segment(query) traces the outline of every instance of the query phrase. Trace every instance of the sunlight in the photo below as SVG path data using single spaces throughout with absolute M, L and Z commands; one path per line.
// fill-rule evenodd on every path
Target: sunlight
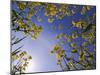
M 29 66 L 28 66 L 27 72 L 34 72 L 36 70 L 36 66 L 37 64 L 36 64 L 36 61 L 33 59 L 33 60 L 30 60 L 30 62 L 29 62 Z M 34 61 L 33 61 L 34 60 Z

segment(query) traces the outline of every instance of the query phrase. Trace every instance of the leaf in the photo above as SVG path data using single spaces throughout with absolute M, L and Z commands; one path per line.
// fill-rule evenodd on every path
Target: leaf
M 87 51 L 85 49 L 84 52 L 83 52 L 85 56 L 88 55 Z
M 77 46 L 75 43 L 71 43 L 72 44 L 70 44 L 72 48 L 73 46 L 73 48 Z
M 46 11 L 44 15 L 46 16 L 50 16 L 49 15 Z
M 36 40 L 37 39 L 36 35 L 32 35 L 31 38 L 32 36 L 32 40 Z
M 88 60 L 91 61 L 93 60 L 93 57 L 88 57 Z
M 85 14 L 85 13 L 87 10 L 85 6 L 83 6 L 81 11 L 81 15 Z
M 20 53 L 19 56 L 22 57 L 27 55 L 27 53 L 28 52 L 24 51 Z
M 60 33 L 59 36 L 60 39 L 63 38 L 64 34 L 62 33 Z
M 92 29 L 93 24 L 89 24 L 86 28 L 87 29 L 85 29 L 81 32 L 86 32 L 90 30 L 91 29 Z
M 71 36 L 67 36 L 67 42 L 71 42 L 72 41 L 72 37 Z
M 81 51 L 80 50 L 79 57 L 80 62 L 81 61 L 86 60 L 86 55 Z
M 29 18 L 29 21 L 34 14 L 33 12 L 28 12 L 27 17 L 28 20 Z
M 50 13 L 51 16 L 55 16 L 57 12 L 57 11 L 54 10 L 51 12 Z
M 37 29 L 39 33 L 42 31 L 42 26 L 38 26 Z
M 66 52 L 64 50 L 60 50 L 58 53 L 58 55 L 63 56 L 64 56 L 64 52 Z
M 81 15 L 83 15 L 93 7 L 89 6 L 83 6 L 81 11 Z
M 66 39 L 68 39 L 68 37 L 65 33 L 63 37 Z
M 56 57 L 56 59 L 61 59 L 61 56 L 57 54 Z
M 17 2 L 18 9 L 19 8 L 22 12 L 26 7 L 26 2 Z
M 18 32 L 20 28 L 24 29 L 28 27 L 27 26 L 23 21 L 24 20 L 19 19 L 17 22 L 19 29 L 18 27 Z
M 72 21 L 72 23 L 75 27 L 76 24 L 75 21 Z
M 71 16 L 71 13 L 70 12 L 66 10 L 65 14 L 68 16 Z
M 72 52 L 70 53 L 76 53 L 78 51 L 74 49 L 70 51 Z
M 38 2 L 37 3 L 31 2 L 30 2 L 29 3 L 30 8 L 31 7 L 40 6 L 42 4 Z
M 86 56 L 85 55 L 81 56 L 83 57 L 79 56 L 79 60 L 82 61 L 86 60 Z
M 37 17 L 38 21 L 38 22 L 42 22 L 42 18 L 41 17 Z
M 61 50 L 62 50 L 61 47 L 61 45 L 60 47 L 57 43 L 54 47 L 54 50 L 57 52 Z
M 57 33 L 56 37 L 57 41 L 59 39 L 59 35 Z
M 83 42 L 82 45 L 84 47 L 85 47 L 89 44 L 87 42 Z
M 89 10 L 93 7 L 88 5 L 88 6 L 86 7 L 88 11 Z
M 60 65 L 61 64 L 61 60 L 58 60 L 57 63 L 57 65 Z
M 88 51 L 88 48 L 84 48 L 84 51 Z
M 87 26 L 87 24 L 84 20 L 80 19 L 80 20 L 76 22 L 74 21 L 72 21 L 73 26 L 81 29 L 85 29 Z
M 72 33 L 72 39 L 74 39 L 78 38 L 78 37 L 77 33 Z
M 51 23 L 55 20 L 51 17 L 49 19 L 48 17 L 48 22 Z
M 72 14 L 75 14 L 75 11 L 73 10 L 71 10 Z
M 56 5 L 52 4 L 48 4 L 46 7 L 45 15 L 48 16 L 55 16 L 57 13 L 57 9 Z
M 49 53 L 53 54 L 55 52 L 53 50 Z
M 20 50 L 16 50 L 12 52 L 11 55 L 12 56 L 16 55 L 20 52 L 22 51 Z
M 17 60 L 19 57 L 18 55 L 13 55 L 12 58 L 13 61 Z
M 29 66 L 25 63 L 25 64 L 22 65 L 25 67 Z
M 29 56 L 28 59 L 31 60 L 32 58 L 33 57 Z

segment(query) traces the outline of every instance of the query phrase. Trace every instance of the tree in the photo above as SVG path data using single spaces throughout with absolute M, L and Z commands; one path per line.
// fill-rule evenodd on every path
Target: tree
M 87 22 L 81 19 L 78 21 L 77 22 L 73 21 L 72 22 L 73 26 L 71 27 L 75 27 L 79 29 L 76 30 L 81 29 L 81 32 L 75 31 L 71 33 L 73 34 L 69 35 L 66 34 L 62 33 L 61 33 L 58 35 L 56 35 L 56 38 L 59 42 L 60 40 L 60 43 L 55 45 L 53 49 L 52 51 L 51 49 L 51 53 L 54 54 L 56 54 L 57 64 L 60 63 L 59 65 L 61 66 L 62 70 L 78 70 L 82 69 L 84 70 L 91 69 L 95 69 L 96 67 L 96 56 L 95 52 L 96 54 L 95 49 L 95 37 L 96 39 L 95 35 L 96 31 L 94 30 L 96 29 L 95 18 L 93 18 L 95 16 L 92 16 L 92 17 L 90 20 L 88 16 L 88 20 L 89 19 Z M 63 50 L 62 46 L 67 44 L 66 43 L 68 44 L 71 50 Z M 73 40 L 78 40 L 78 38 L 82 38 L 81 39 L 80 41 L 85 40 L 82 43 L 78 44 Z M 94 46 L 94 49 L 89 50 L 88 46 L 90 45 Z M 65 62 L 66 67 L 65 68 L 60 65 L 65 65 L 61 63 Z M 76 53 L 78 58 L 79 59 L 75 59 L 74 57 Z M 72 55 L 70 57 L 66 57 L 70 54 Z M 85 20 L 87 20 L 86 18 Z M 92 18 L 92 22 L 91 20 Z
M 37 26 L 31 21 L 30 17 L 32 17 L 32 13 L 28 13 L 27 16 L 29 16 L 24 18 L 23 16 L 24 12 L 23 11 L 25 8 L 25 6 L 27 2 L 23 3 L 25 2 L 16 2 L 18 3 L 18 7 L 20 10 L 19 14 L 16 10 L 12 9 L 12 26 L 11 24 L 12 28 L 11 30 L 17 32 L 21 32 L 25 34 L 26 35 L 30 35 L 31 36 L 33 40 L 37 39 L 37 38 L 41 32 L 42 31 L 42 27 L 41 26 Z M 15 2 L 15 1 L 14 0 L 14 2 Z M 24 4 L 25 4 L 25 5 L 24 6 Z
M 69 34 L 61 33 L 56 35 L 56 39 L 61 43 L 57 43 L 54 47 L 55 48 L 51 51 L 52 55 L 53 53 L 56 54 L 57 64 L 58 66 L 59 64 L 62 70 L 66 70 L 89 69 L 94 69 L 96 65 L 96 55 L 95 48 L 90 51 L 89 52 L 88 46 L 91 45 L 95 47 L 95 43 L 96 23 L 96 14 L 94 11 L 94 14 L 90 16 L 86 16 L 86 18 L 85 19 L 81 18 L 76 21 L 72 20 L 72 22 L 70 26 L 69 27 L 65 27 L 67 28 L 66 31 L 72 28 L 76 28 L 78 30 L 73 31 L 69 36 Z M 17 40 L 11 44 L 12 46 L 17 44 L 21 41 L 29 36 L 34 40 L 36 40 L 42 32 L 43 28 L 41 25 L 37 25 L 32 19 L 33 16 L 39 23 L 43 21 L 42 16 L 41 16 L 37 14 L 41 11 L 44 11 L 44 16 L 47 17 L 48 21 L 48 23 L 52 24 L 55 21 L 60 21 L 66 17 L 66 16 L 71 17 L 75 15 L 76 14 L 80 14 L 82 16 L 84 15 L 94 7 L 90 6 L 82 6 L 79 12 L 77 13 L 77 11 L 79 8 L 79 6 L 78 5 L 60 4 L 36 2 L 18 1 L 12 1 L 12 5 L 15 4 L 17 8 L 12 8 L 11 13 L 12 11 L 11 20 L 12 21 L 11 28 L 12 32 L 19 33 L 24 33 L 23 38 L 19 39 L 15 39 Z M 24 58 L 24 55 L 28 54 L 27 53 L 20 50 L 19 49 L 23 46 L 21 46 L 13 52 L 12 53 L 12 58 L 16 59 L 16 60 L 20 58 L 21 59 L 27 59 L 26 57 Z M 59 30 L 63 30 L 64 26 L 62 24 L 58 24 L 57 27 L 53 26 L 53 25 L 51 26 L 52 30 L 56 30 L 58 28 Z M 80 44 L 77 44 L 74 40 L 80 39 L 78 38 L 80 38 L 85 41 Z M 71 50 L 63 49 L 63 45 L 67 46 L 66 45 L 66 43 L 67 43 Z M 77 55 L 78 59 L 77 61 L 74 57 L 76 53 Z M 22 53 L 23 57 L 19 57 L 18 55 L 21 55 Z M 23 68 L 19 66 L 18 69 L 19 71 L 19 68 Z M 16 71 L 15 69 L 14 74 Z M 68 55 L 70 54 L 71 56 Z M 13 38 L 15 38 L 14 36 Z M 15 52 L 15 56 L 14 54 Z M 25 70 L 25 67 L 24 68 Z
M 11 60 L 12 58 L 11 64 L 12 62 L 11 71 L 11 75 L 15 75 L 20 74 L 25 72 L 28 66 L 29 62 L 32 58 L 30 55 L 28 55 L 26 51 L 22 51 L 21 48 L 24 46 L 19 46 L 21 47 L 16 48 L 18 49 L 12 50 L 11 55 Z M 11 39 L 12 43 L 11 41 L 11 45 L 12 47 L 18 44 L 26 38 L 26 37 L 21 38 L 21 39 L 15 37 L 17 36 L 13 36 Z

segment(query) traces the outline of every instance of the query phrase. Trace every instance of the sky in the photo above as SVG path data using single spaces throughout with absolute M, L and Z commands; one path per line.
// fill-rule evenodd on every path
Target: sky
M 42 31 L 38 38 L 36 40 L 32 40 L 30 36 L 29 36 L 19 43 L 18 45 L 13 47 L 13 49 L 14 49 L 19 46 L 21 45 L 25 45 L 22 48 L 23 51 L 27 51 L 28 53 L 28 54 L 32 56 L 32 60 L 27 72 L 40 72 L 55 71 L 61 71 L 61 70 L 60 66 L 57 65 L 57 61 L 54 55 L 51 55 L 50 52 L 53 48 L 55 45 L 55 44 L 59 43 L 56 39 L 55 37 L 57 33 L 58 34 L 62 32 L 66 34 L 70 34 L 72 32 L 76 30 L 76 28 L 74 28 L 68 29 L 69 26 L 73 24 L 70 24 L 73 22 L 71 21 L 76 21 L 80 19 L 80 18 L 85 19 L 87 15 L 88 17 L 90 14 L 90 16 L 95 12 L 96 8 L 94 7 L 84 15 L 81 15 L 79 11 L 81 10 L 82 6 L 80 5 L 75 15 L 71 16 L 66 16 L 62 19 L 60 20 L 56 20 L 52 23 L 48 23 L 48 16 L 47 18 L 44 14 L 44 10 L 38 12 L 37 14 L 39 17 L 40 15 L 43 21 L 42 22 L 38 22 L 38 21 L 33 15 L 32 20 L 37 26 L 42 26 L 43 30 Z M 15 35 L 20 38 L 23 37 L 23 34 L 19 32 L 13 32 L 12 30 L 12 35 Z M 12 9 L 16 10 L 17 12 L 21 11 L 17 8 L 16 4 L 12 4 Z M 63 25 L 64 29 L 63 27 L 63 30 L 61 30 L 57 29 L 57 28 L 59 24 Z M 71 49 L 66 45 L 64 45 L 63 48 L 69 50 Z M 82 42 L 81 38 L 80 40 L 76 41 L 76 43 L 80 44 Z M 55 26 L 56 29 L 54 30 L 51 29 L 51 26 Z M 27 10 L 26 11 L 27 13 Z

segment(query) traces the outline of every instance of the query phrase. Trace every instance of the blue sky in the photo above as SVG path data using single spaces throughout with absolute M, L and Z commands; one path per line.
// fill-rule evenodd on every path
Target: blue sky
M 30 66 L 31 68 L 28 72 L 40 72 L 55 71 L 61 71 L 60 65 L 59 67 L 57 64 L 57 62 L 54 55 L 50 55 L 50 50 L 52 50 L 56 43 L 57 44 L 58 42 L 55 37 L 57 33 L 58 34 L 62 32 L 68 34 L 72 33 L 71 32 L 76 30 L 76 28 L 73 28 L 69 29 L 67 28 L 71 25 L 72 21 L 76 21 L 80 19 L 80 18 L 85 19 L 86 17 L 87 16 L 92 15 L 95 11 L 96 10 L 94 6 L 90 11 L 86 12 L 86 14 L 85 15 L 81 15 L 80 12 L 79 12 L 82 6 L 79 6 L 79 7 L 75 15 L 71 16 L 66 16 L 61 20 L 56 20 L 52 23 L 48 23 L 48 16 L 47 18 L 44 14 L 44 11 L 43 10 L 37 13 L 37 15 L 41 17 L 43 21 L 42 22 L 38 22 L 38 21 L 33 15 L 32 20 L 38 27 L 38 25 L 42 26 L 43 29 L 41 33 L 37 39 L 36 40 L 32 40 L 30 36 L 24 39 L 21 43 L 14 47 L 12 48 L 15 48 L 21 45 L 24 45 L 22 49 L 23 51 L 27 51 L 29 55 L 31 55 L 33 59 L 32 60 L 33 64 L 34 62 L 33 67 L 31 67 L 32 65 Z M 20 38 L 23 37 L 23 34 L 19 32 L 12 32 L 12 35 L 15 35 Z M 57 28 L 59 24 L 62 24 L 64 28 L 62 29 L 64 30 L 60 30 Z M 20 11 L 17 9 L 15 3 L 12 7 L 12 9 L 14 9 L 18 12 Z M 63 48 L 68 50 L 69 48 L 68 49 L 67 45 L 64 45 Z M 51 29 L 51 26 L 55 26 L 56 29 L 54 30 Z M 82 40 L 81 41 L 79 40 L 75 42 L 80 43 Z

